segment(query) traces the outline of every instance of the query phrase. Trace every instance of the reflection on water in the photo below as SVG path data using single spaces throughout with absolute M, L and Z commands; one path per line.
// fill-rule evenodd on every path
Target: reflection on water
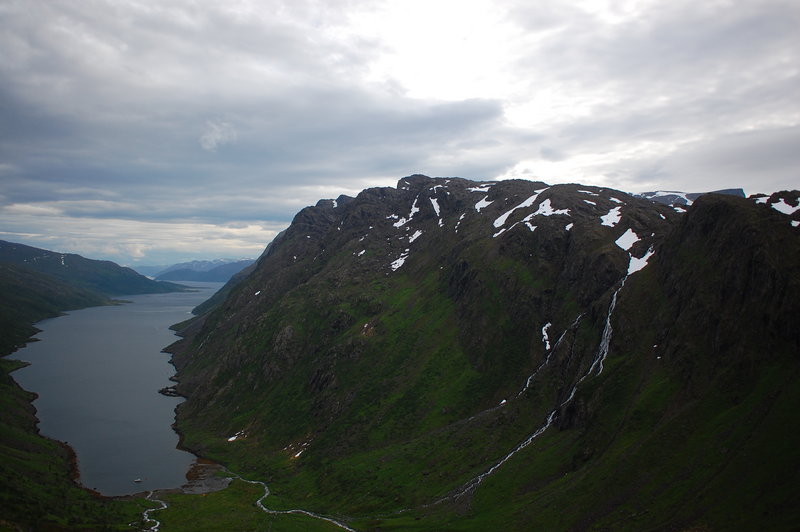
M 191 309 L 211 296 L 222 283 L 183 283 L 198 288 L 196 292 L 124 296 L 129 304 L 84 309 L 36 324 L 43 331 L 36 336 L 41 341 L 31 343 L 11 356 L 33 364 L 12 374 L 24 389 L 40 394 L 35 403 L 41 434 L 70 444 L 78 456 L 81 484 L 105 495 L 122 495 L 153 489 L 177 487 L 185 483 L 187 472 L 195 459 L 192 454 L 176 449 L 178 437 L 171 427 L 174 422 L 174 409 L 183 399 L 159 394 L 158 390 L 173 384 L 168 379 L 175 371 L 163 349 L 177 339 L 168 326 L 190 318 Z

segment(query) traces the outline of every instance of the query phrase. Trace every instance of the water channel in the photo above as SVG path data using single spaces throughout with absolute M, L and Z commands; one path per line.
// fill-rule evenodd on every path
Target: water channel
M 35 402 L 41 434 L 68 443 L 77 453 L 81 484 L 109 497 L 155 489 L 177 488 L 186 482 L 186 473 L 196 460 L 194 456 L 177 448 L 178 436 L 172 429 L 175 407 L 184 399 L 159 395 L 158 390 L 173 384 L 168 378 L 175 373 L 168 356 L 161 350 L 178 339 L 169 326 L 190 318 L 192 309 L 212 295 L 222 283 L 183 283 L 194 288 L 192 292 L 122 296 L 118 298 L 131 302 L 122 305 L 87 308 L 38 323 L 37 340 L 9 357 L 31 362 L 29 366 L 13 372 L 12 376 L 23 388 L 39 395 Z

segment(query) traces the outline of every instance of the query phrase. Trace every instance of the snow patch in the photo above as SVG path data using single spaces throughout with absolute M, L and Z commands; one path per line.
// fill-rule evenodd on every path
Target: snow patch
M 409 243 L 410 243 L 414 242 L 417 238 L 423 234 L 424 233 L 420 230 L 418 230 L 410 237 L 409 238 Z
M 489 196 L 487 196 L 483 198 L 483 199 L 476 203 L 475 207 L 476 211 L 480 212 L 481 210 L 482 209 L 494 202 L 492 201 L 487 201 L 488 197 Z
M 548 333 L 547 331 L 552 324 L 553 323 L 549 322 L 547 324 L 543 326 L 541 330 L 542 334 L 542 340 L 545 345 L 545 349 L 549 351 L 551 348 L 549 341 Z
M 419 211 L 417 204 L 419 197 L 418 195 L 414 201 L 412 205 L 410 213 L 408 218 L 400 218 L 396 215 L 391 215 L 386 219 L 390 218 L 397 219 L 399 220 L 393 224 L 394 227 L 399 228 L 403 226 L 412 220 L 414 215 Z
M 785 214 L 790 215 L 797 211 L 800 207 L 800 200 L 797 206 L 792 206 L 785 202 L 785 198 L 781 198 L 779 202 L 771 203 L 772 208 L 780 212 Z M 63 254 L 62 256 L 62 265 L 63 263 Z
M 408 257 L 410 249 L 406 249 L 401 255 L 401 256 L 390 264 L 392 271 L 395 271 L 401 267 L 404 263 Z
M 440 207 L 436 198 L 429 198 L 436 214 L 438 218 L 438 223 L 439 227 L 443 227 L 444 224 L 440 214 Z
M 543 201 L 539 206 L 536 212 L 533 213 L 532 216 L 549 216 L 563 214 L 569 215 L 569 209 L 553 209 L 549 198 Z
M 244 430 L 241 430 L 232 436 L 228 438 L 227 439 L 228 442 L 232 442 L 237 440 L 246 438 L 246 434 Z
M 487 184 L 474 187 L 466 188 L 470 192 L 478 192 L 487 193 L 489 190 L 494 184 L 495 183 L 490 183 L 492 184 Z
M 455 227 L 455 231 L 457 232 L 461 222 L 463 220 L 466 215 L 465 213 L 462 213 L 457 222 Z
M 651 247 L 644 256 L 640 258 L 636 258 L 631 255 L 627 275 L 629 276 L 634 273 L 644 268 L 647 264 L 649 259 L 654 253 L 654 249 Z
M 574 226 L 574 223 L 571 223 L 567 225 L 566 224 L 565 229 L 566 231 L 570 231 Z
M 657 191 L 653 193 L 647 195 L 643 197 L 653 200 L 655 198 L 659 197 L 674 196 L 683 200 L 687 206 L 692 206 L 693 200 L 689 199 L 685 193 L 677 191 Z
M 591 191 L 585 190 L 578 190 L 579 193 L 582 193 L 594 196 L 599 196 L 599 194 Z
M 632 229 L 628 229 L 626 232 L 615 241 L 615 244 L 624 250 L 628 251 L 636 242 L 640 240 L 638 236 Z
M 260 289 L 258 292 L 257 290 L 254 294 L 254 296 L 258 296 L 261 292 Z
M 767 204 L 769 198 L 768 196 L 764 196 L 762 197 L 756 198 L 755 202 L 758 204 Z
M 494 227 L 498 228 L 505 224 L 508 218 L 515 210 L 532 206 L 535 202 L 538 196 L 548 188 L 535 191 L 534 190 L 534 194 L 518 205 L 514 207 L 496 219 L 493 223 Z
M 356 254 L 358 255 L 356 256 L 360 257 L 365 254 L 365 251 L 367 250 L 362 250 Z
M 436 198 L 429 198 L 431 202 L 437 217 L 440 216 L 440 208 L 438 204 L 438 202 Z
M 609 197 L 608 199 L 613 202 L 620 204 L 624 204 L 625 203 L 621 200 L 617 198 L 613 197 Z
M 596 206 L 596 202 L 589 200 L 584 199 L 583 201 L 588 204 L 595 206 Z
M 800 227 L 800 221 L 793 221 L 795 220 L 791 221 L 791 225 L 794 227 Z
M 605 215 L 601 217 L 601 225 L 610 227 L 614 227 L 621 219 L 621 207 L 614 207 Z
M 417 196 L 413 202 L 409 216 L 409 220 L 411 220 L 416 213 L 420 210 L 417 206 L 417 201 L 418 203 L 419 196 Z

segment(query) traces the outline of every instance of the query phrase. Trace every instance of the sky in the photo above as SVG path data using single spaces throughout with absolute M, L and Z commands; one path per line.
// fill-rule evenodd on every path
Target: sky
M 225 257 L 255 257 L 307 205 L 374 186 L 395 186 L 399 178 L 416 173 L 484 180 L 518 178 L 609 187 L 629 192 L 676 190 L 695 192 L 742 187 L 746 194 L 800 188 L 800 4 L 795 0 L 686 1 L 538 0 L 228 0 L 224 2 L 196 0 L 0 0 L 0 239 L 136 266 Z

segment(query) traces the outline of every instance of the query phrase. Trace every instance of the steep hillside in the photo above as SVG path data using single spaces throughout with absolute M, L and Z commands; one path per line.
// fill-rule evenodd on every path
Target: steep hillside
M 779 529 L 798 517 L 791 507 L 788 486 L 798 463 L 794 438 L 774 442 L 781 426 L 797 427 L 797 391 L 798 233 L 783 213 L 743 198 L 704 195 L 686 213 L 611 189 L 521 181 L 488 183 L 410 176 L 393 188 L 367 189 L 355 198 L 340 197 L 303 210 L 218 306 L 186 330 L 186 340 L 173 347 L 182 392 L 190 397 L 179 409 L 178 425 L 188 446 L 254 478 L 266 479 L 279 499 L 311 510 L 347 516 L 353 528 L 555 530 L 596 528 L 643 529 L 766 523 Z M 754 457 L 770 451 L 781 457 L 751 476 Z M 731 479 L 749 476 L 741 489 Z
M 95 292 L 78 288 L 57 279 L 11 264 L 0 263 L 0 292 L 2 299 L 0 306 L 0 356 L 10 353 L 37 332 L 33 324 L 46 318 L 57 316 L 63 311 L 109 303 L 108 298 Z
M 106 295 L 157 293 L 182 290 L 182 287 L 173 283 L 162 283 L 151 280 L 128 268 L 122 267 L 110 261 L 88 259 L 76 254 L 64 254 L 10 242 L 0 241 L 0 263 L 11 264 L 37 272 L 68 283 L 80 289 L 91 290 Z

